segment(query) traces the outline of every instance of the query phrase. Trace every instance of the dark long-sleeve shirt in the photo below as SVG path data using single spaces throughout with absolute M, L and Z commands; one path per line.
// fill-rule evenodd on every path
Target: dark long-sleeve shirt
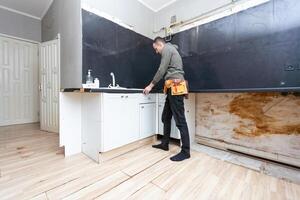
M 161 62 L 158 70 L 156 74 L 153 79 L 152 83 L 155 85 L 156 84 L 164 77 L 165 80 L 176 79 L 180 79 L 184 80 L 184 75 L 182 58 L 177 50 L 177 46 L 170 43 L 166 43 L 162 51 L 161 60 Z

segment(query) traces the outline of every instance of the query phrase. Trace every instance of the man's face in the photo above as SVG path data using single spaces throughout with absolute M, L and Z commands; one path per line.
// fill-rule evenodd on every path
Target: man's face
M 157 54 L 161 54 L 164 46 L 165 45 L 161 42 L 155 42 L 154 44 L 153 42 L 153 47 L 155 51 Z

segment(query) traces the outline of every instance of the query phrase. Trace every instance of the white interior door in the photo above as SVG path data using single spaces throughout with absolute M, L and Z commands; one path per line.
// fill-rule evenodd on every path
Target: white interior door
M 42 43 L 40 47 L 40 95 L 41 115 L 40 120 L 41 130 L 52 132 L 59 132 L 59 100 L 60 78 L 60 42 L 59 38 L 54 40 Z
M 33 43 L 23 41 L 11 38 L 0 36 L 0 126 L 38 122 L 39 118 L 38 113 L 39 109 L 38 92 L 38 45 Z

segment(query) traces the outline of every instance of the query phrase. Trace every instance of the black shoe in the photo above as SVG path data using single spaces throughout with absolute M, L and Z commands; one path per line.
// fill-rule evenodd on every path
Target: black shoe
M 190 154 L 185 153 L 181 151 L 181 152 L 174 156 L 169 159 L 172 161 L 173 161 L 177 162 L 182 161 L 186 159 L 189 159 L 190 158 Z
M 162 149 L 160 150 L 168 151 L 169 149 L 168 145 L 159 144 L 157 145 L 152 145 L 153 148 Z

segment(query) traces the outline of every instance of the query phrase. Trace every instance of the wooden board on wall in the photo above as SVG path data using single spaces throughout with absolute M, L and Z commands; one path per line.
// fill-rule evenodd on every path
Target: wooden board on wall
M 290 158 L 291 164 L 300 163 L 300 97 L 295 95 L 283 95 L 279 93 L 221 93 L 217 94 L 197 94 L 196 121 L 196 135 L 199 141 L 210 140 L 219 143 L 226 143 L 236 150 L 241 149 L 246 149 L 253 150 L 251 154 L 263 157 L 264 153 L 268 154 L 267 158 L 272 159 L 272 154 L 276 160 L 288 163 Z

